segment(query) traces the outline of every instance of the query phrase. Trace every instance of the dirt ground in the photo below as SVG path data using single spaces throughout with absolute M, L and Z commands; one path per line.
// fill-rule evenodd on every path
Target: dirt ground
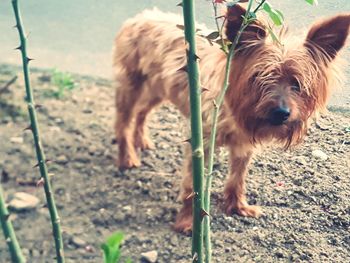
M 57 99 L 47 95 L 54 88 L 50 80 L 50 72 L 34 70 L 32 76 L 37 104 L 43 105 L 39 109 L 39 119 L 46 155 L 53 162 L 49 163 L 49 171 L 54 174 L 52 181 L 64 232 L 65 251 L 68 262 L 103 262 L 99 246 L 104 239 L 113 232 L 119 230 L 127 235 L 121 253 L 126 257 L 130 256 L 134 262 L 140 262 L 141 253 L 153 250 L 158 251 L 158 262 L 189 262 L 191 247 L 190 237 L 174 233 L 170 228 L 181 205 L 177 200 L 184 145 L 182 141 L 186 138 L 185 121 L 172 106 L 164 106 L 151 115 L 149 124 L 151 135 L 157 150 L 142 152 L 142 164 L 140 168 L 119 172 L 114 163 L 118 145 L 113 144 L 114 92 L 110 81 L 79 76 L 73 76 L 77 86 L 71 93 L 67 92 L 64 99 Z M 302 146 L 286 152 L 276 149 L 268 149 L 256 156 L 249 172 L 248 187 L 249 202 L 263 206 L 264 214 L 259 220 L 236 216 L 228 217 L 223 214 L 220 207 L 224 178 L 227 172 L 227 151 L 220 151 L 215 168 L 216 172 L 213 189 L 212 220 L 214 262 L 350 262 L 350 108 L 332 108 L 330 114 L 322 117 L 311 129 L 309 135 Z M 16 74 L 20 77 L 7 91 L 0 90 L 0 171 L 2 183 L 7 196 L 16 192 L 25 191 L 40 198 L 41 206 L 34 210 L 21 213 L 13 213 L 12 218 L 20 243 L 29 262 L 54 262 L 54 252 L 49 218 L 45 204 L 43 190 L 34 186 L 39 177 L 38 170 L 31 167 L 36 163 L 31 132 L 22 132 L 28 124 L 21 73 L 17 68 L 1 65 L 0 70 L 0 88 Z M 0 263 L 10 262 L 4 240 L 0 235 Z M 311 153 L 315 150 L 321 150 L 328 156 L 327 160 L 318 159 Z

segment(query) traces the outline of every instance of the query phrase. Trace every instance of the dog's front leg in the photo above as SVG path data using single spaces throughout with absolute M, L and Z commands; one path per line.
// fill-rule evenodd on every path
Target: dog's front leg
M 246 200 L 245 187 L 245 179 L 250 161 L 252 157 L 252 150 L 245 151 L 241 149 L 237 152 L 237 148 L 230 148 L 230 174 L 225 186 L 224 195 L 224 210 L 227 215 L 232 215 L 232 213 L 236 213 L 243 216 L 256 217 L 260 216 L 262 212 L 258 206 L 254 206 L 248 205 Z

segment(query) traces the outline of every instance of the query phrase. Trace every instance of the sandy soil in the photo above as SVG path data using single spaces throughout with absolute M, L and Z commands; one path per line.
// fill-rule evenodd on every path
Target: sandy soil
M 158 250 L 158 262 L 190 262 L 190 238 L 173 232 L 170 227 L 181 204 L 176 201 L 179 188 L 183 149 L 183 139 L 187 137 L 178 127 L 184 127 L 184 120 L 172 106 L 164 106 L 152 115 L 148 124 L 157 150 L 142 152 L 142 167 L 121 172 L 114 165 L 117 147 L 113 142 L 114 92 L 111 83 L 103 79 L 75 76 L 77 88 L 60 100 L 48 96 L 48 91 L 54 89 L 48 72 L 35 70 L 32 75 L 37 103 L 42 105 L 38 112 L 46 155 L 53 161 L 49 165 L 50 172 L 54 173 L 53 184 L 63 228 L 67 262 L 101 262 L 100 244 L 112 231 L 121 230 L 127 235 L 122 250 L 125 257 L 129 256 L 136 262 L 140 262 L 142 252 Z M 267 149 L 256 157 L 249 172 L 248 189 L 249 203 L 263 205 L 264 215 L 258 219 L 250 219 L 236 216 L 226 217 L 219 208 L 224 178 L 227 171 L 227 151 L 220 151 L 215 168 L 212 216 L 214 262 L 350 262 L 350 154 L 350 113 L 349 108 L 332 108 L 329 115 L 321 118 L 318 124 L 313 126 L 303 145 L 291 151 L 283 152 L 277 149 Z M 26 108 L 23 102 L 24 92 L 23 83 L 18 69 L 2 65 L 0 69 L 0 88 L 16 74 L 20 78 L 6 91 L 0 93 L 0 171 L 2 183 L 7 196 L 14 192 L 25 191 L 40 198 L 41 206 L 32 211 L 12 214 L 13 222 L 28 262 L 53 262 L 54 252 L 49 219 L 42 190 L 34 185 L 39 177 L 38 170 L 31 167 L 36 163 L 31 133 L 22 131 L 28 124 Z M 0 237 L 0 263 L 10 262 L 4 240 Z M 320 150 L 327 154 L 328 160 L 319 160 L 311 154 L 315 150 Z

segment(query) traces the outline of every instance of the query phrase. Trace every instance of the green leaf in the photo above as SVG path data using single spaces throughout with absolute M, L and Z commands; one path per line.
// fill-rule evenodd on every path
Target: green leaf
M 218 38 L 220 36 L 218 31 L 214 31 L 216 32 L 213 32 L 206 36 L 207 39 L 214 40 Z
M 281 12 L 273 8 L 272 7 L 268 2 L 265 2 L 263 6 L 263 10 L 267 13 L 273 22 L 276 26 L 280 26 L 282 25 L 284 20 L 283 15 Z
M 274 42 L 282 46 L 282 44 L 279 39 L 278 37 L 274 32 L 270 26 L 266 28 L 268 29 L 266 30 L 268 30 L 271 37 L 273 41 Z
M 103 251 L 103 255 L 104 263 L 108 263 L 110 258 L 110 249 L 104 242 L 101 246 L 101 248 Z
M 284 16 L 282 12 L 276 9 L 274 10 L 279 14 L 283 21 L 284 21 Z
M 119 262 L 120 256 L 121 255 L 120 246 L 124 238 L 124 234 L 120 232 L 116 232 L 107 238 L 106 242 L 101 245 L 101 250 L 102 248 L 103 252 L 104 263 L 115 263 Z
M 318 5 L 318 0 L 304 0 L 311 5 L 316 5 L 314 6 Z
M 117 246 L 119 247 L 124 238 L 124 234 L 121 232 L 116 232 L 114 233 L 110 236 L 107 238 L 106 244 L 111 247 L 117 247 Z

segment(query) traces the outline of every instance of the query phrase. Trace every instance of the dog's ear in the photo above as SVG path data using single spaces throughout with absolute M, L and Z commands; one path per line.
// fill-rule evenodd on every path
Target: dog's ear
M 349 33 L 350 23 L 350 14 L 344 15 L 339 15 L 326 20 L 321 21 L 313 25 L 309 31 L 307 37 L 305 44 L 306 47 L 316 58 L 321 51 L 321 54 L 326 56 L 326 60 L 330 60 L 335 58 L 338 52 L 345 44 L 347 37 Z
M 228 39 L 232 42 L 234 42 L 236 36 L 240 28 L 243 21 L 243 18 L 247 10 L 238 4 L 233 5 L 227 8 L 226 19 L 225 32 Z M 242 34 L 240 38 L 238 46 L 246 43 L 247 44 L 260 40 L 264 39 L 267 35 L 265 28 L 259 20 L 255 20 L 248 25 Z

